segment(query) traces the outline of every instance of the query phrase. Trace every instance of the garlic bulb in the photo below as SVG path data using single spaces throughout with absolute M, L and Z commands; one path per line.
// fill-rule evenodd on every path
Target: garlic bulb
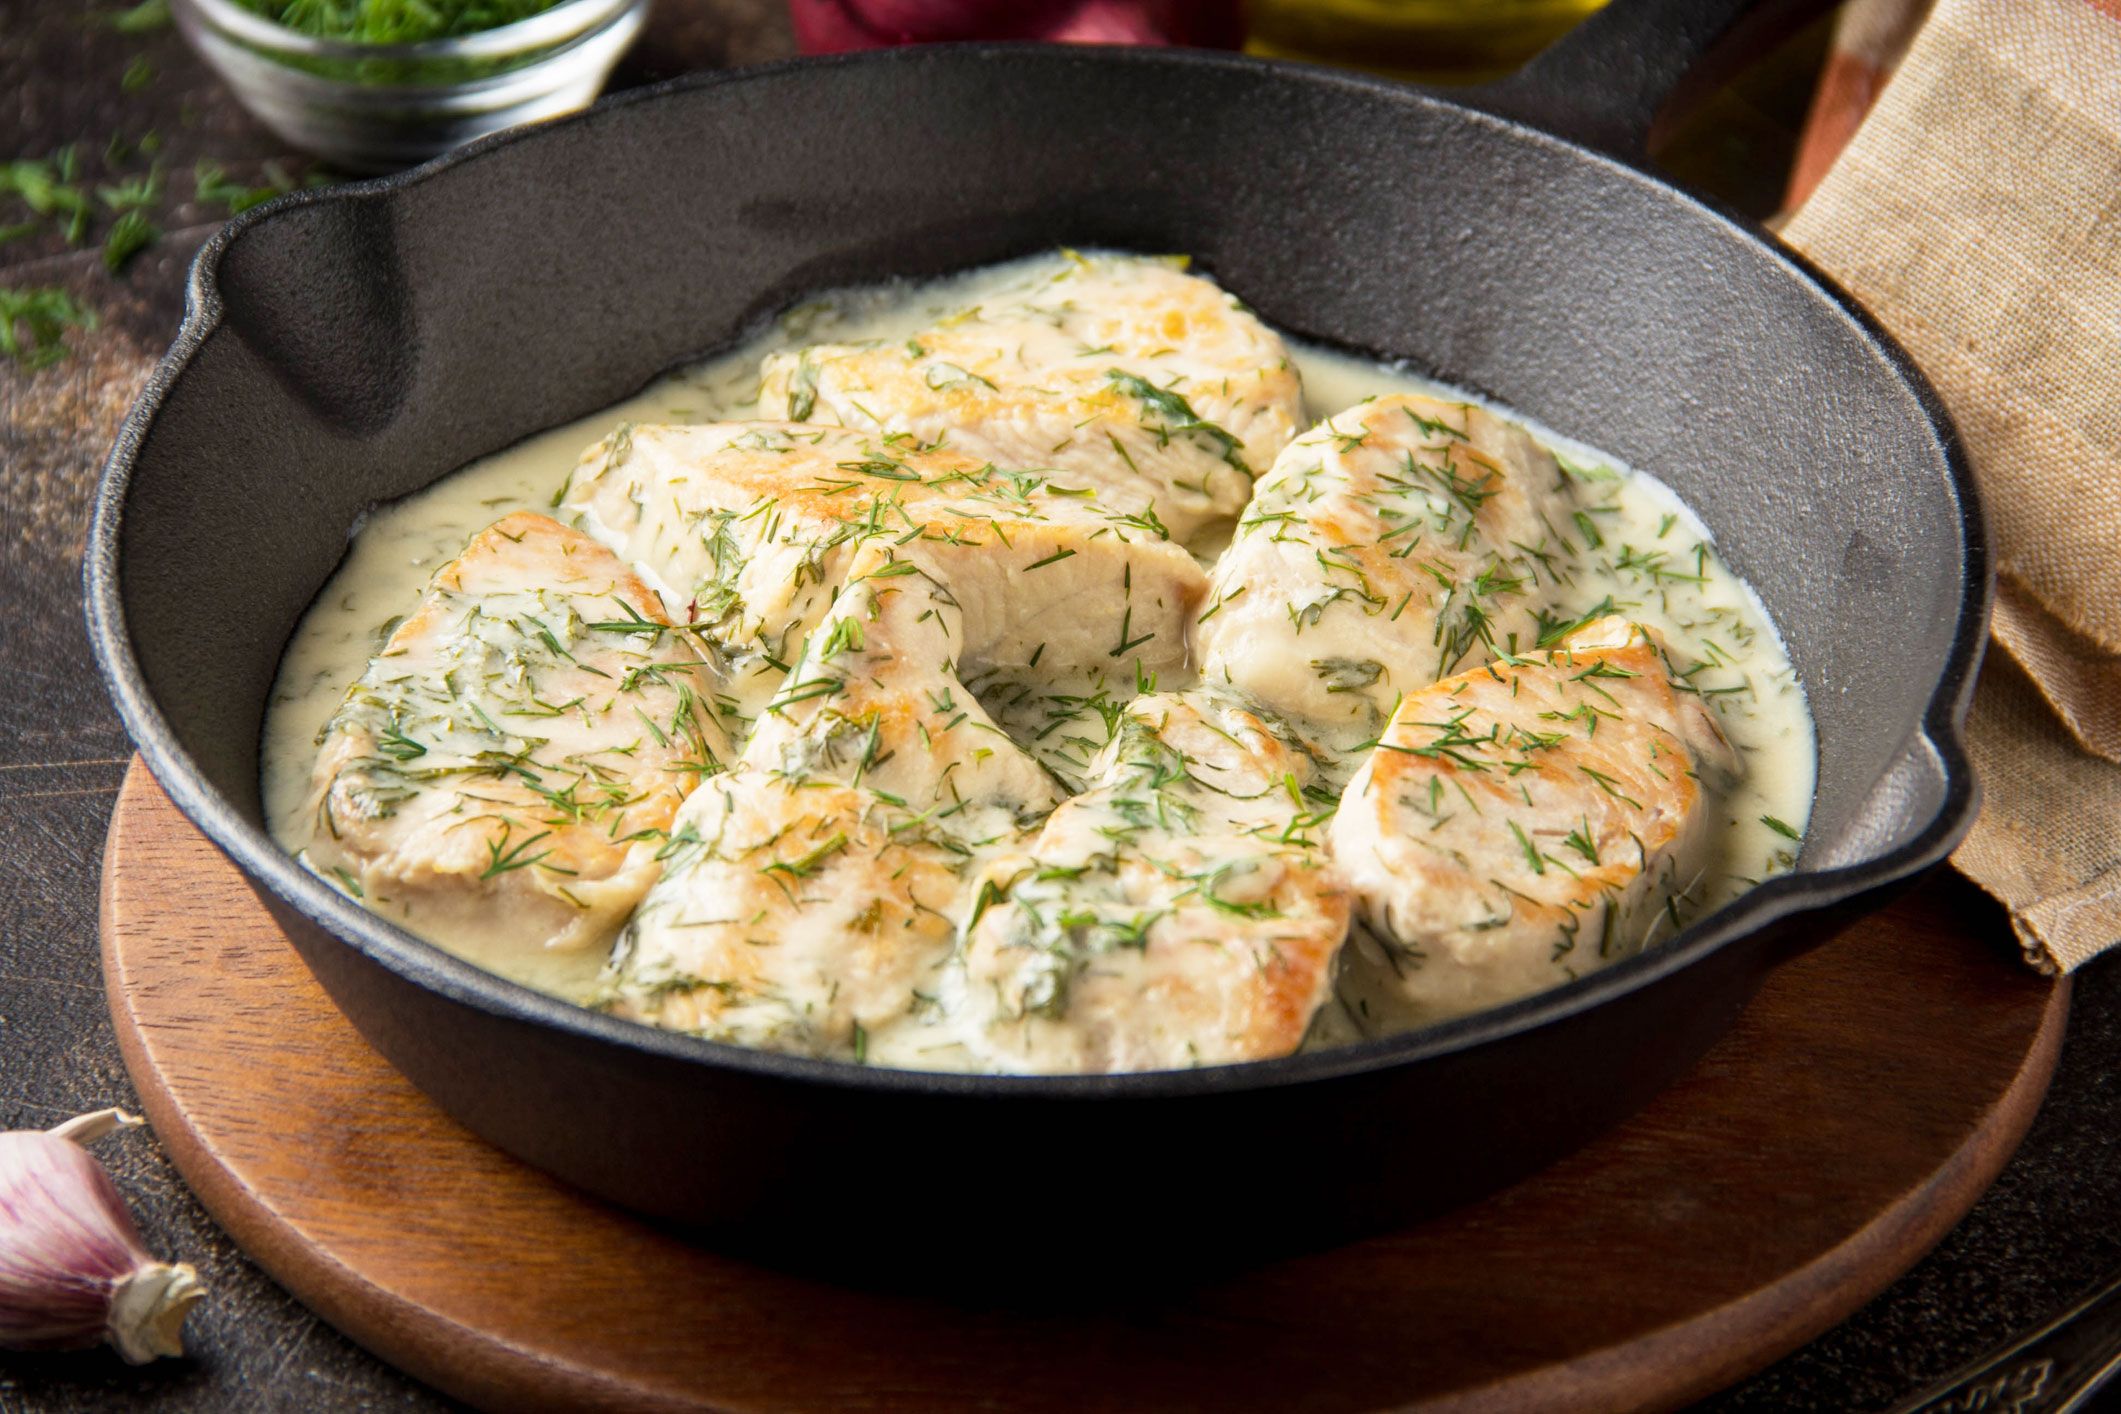
M 0 1349 L 47 1350 L 87 1347 L 107 1338 L 125 1360 L 135 1364 L 182 1354 L 180 1330 L 187 1311 L 206 1294 L 191 1265 L 159 1263 L 150 1257 L 114 1183 L 81 1144 L 141 1121 L 115 1108 L 81 1116 L 52 1130 L 0 1132 Z

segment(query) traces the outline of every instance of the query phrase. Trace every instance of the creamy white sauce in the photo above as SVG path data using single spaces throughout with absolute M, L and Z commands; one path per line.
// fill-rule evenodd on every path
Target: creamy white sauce
M 293 634 L 267 711 L 262 756 L 264 796 L 271 833 L 289 851 L 299 851 L 309 835 L 308 795 L 319 735 L 393 622 L 417 603 L 431 575 L 458 554 L 470 536 L 513 510 L 549 511 L 584 449 L 623 424 L 709 422 L 753 416 L 760 359 L 772 351 L 827 340 L 902 339 L 946 314 L 1044 276 L 1055 257 L 1048 256 L 916 286 L 898 285 L 829 295 L 792 310 L 764 334 L 659 382 L 632 399 L 475 462 L 409 498 L 374 510 L 354 530 L 345 560 Z M 1715 803 L 1724 817 L 1710 866 L 1687 902 L 1693 917 L 1712 910 L 1793 864 L 1797 842 L 1768 821 L 1802 834 L 1813 796 L 1815 744 L 1803 691 L 1773 624 L 1755 594 L 1716 558 L 1707 530 L 1667 486 L 1513 411 L 1501 408 L 1580 472 L 1610 476 L 1610 492 L 1594 519 L 1603 544 L 1562 610 L 1582 614 L 1610 593 L 1620 611 L 1661 633 L 1677 659 L 1710 663 L 1695 678 L 1746 765 L 1745 779 Z M 1051 732 L 1056 691 L 1125 701 L 1137 685 L 1125 680 L 1038 688 L 1037 694 L 995 683 L 974 684 L 990 711 L 1066 780 L 1075 777 L 1103 732 L 1100 714 L 1086 705 Z M 1485 401 L 1395 367 L 1292 343 L 1310 419 L 1320 419 L 1369 397 L 1404 391 Z M 591 991 L 601 959 L 580 954 L 536 954 L 493 938 L 436 940 L 469 960 L 556 995 L 578 1000 Z M 1313 1042 L 1325 1045 L 1349 1033 L 1329 1015 Z M 1189 685 L 1168 677 L 1154 686 L 1167 691 Z M 908 1055 L 911 1064 L 934 1066 L 934 1056 Z

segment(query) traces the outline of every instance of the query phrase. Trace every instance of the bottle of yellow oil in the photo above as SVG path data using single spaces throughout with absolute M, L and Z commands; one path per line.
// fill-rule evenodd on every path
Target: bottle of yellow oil
M 1474 83 L 1509 73 L 1602 6 L 1607 0 L 1244 0 L 1249 53 L 1350 66 L 1426 83 Z

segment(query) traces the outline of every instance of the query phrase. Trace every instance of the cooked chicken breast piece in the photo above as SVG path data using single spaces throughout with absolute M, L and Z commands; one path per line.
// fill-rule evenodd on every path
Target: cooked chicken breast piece
M 1279 337 L 1216 285 L 1161 260 L 1076 255 L 1058 270 L 952 316 L 900 343 L 817 346 L 769 356 L 762 365 L 760 416 L 903 433 L 1008 468 L 1057 468 L 1064 483 L 1090 488 L 1116 510 L 1154 515 L 1182 542 L 1213 522 L 1227 522 L 1245 504 L 1254 473 L 1267 467 L 1302 424 L 1301 382 Z
M 858 552 L 845 589 L 808 642 L 795 669 L 759 718 L 744 759 L 782 771 L 817 771 L 894 796 L 984 837 L 992 832 L 965 814 L 998 810 L 1022 823 L 1049 811 L 1060 799 L 1054 778 L 996 724 L 963 679 L 993 671 L 1075 673 L 1092 666 L 1120 666 L 1143 678 L 1183 665 L 1187 625 L 1206 584 L 1192 557 L 1168 542 L 1129 543 L 1098 526 L 998 522 L 954 539 L 871 543 Z
M 935 996 L 956 936 L 955 919 L 967 855 L 930 829 L 921 812 L 905 809 L 864 788 L 832 785 L 746 766 L 706 783 L 687 800 L 673 827 L 662 880 L 644 901 L 614 950 L 615 975 L 600 1003 L 618 1015 L 710 1038 L 784 1052 L 856 1060 L 866 1059 L 869 1035 L 904 1019 Z
M 1386 1030 L 1462 1014 L 1561 984 L 1639 950 L 1694 881 L 1712 821 L 1702 781 L 1733 776 L 1738 760 L 1700 697 L 1680 690 L 1659 646 L 1627 621 L 1611 617 L 1588 626 L 1551 653 L 1499 661 L 1410 693 L 1342 798 L 1329 833 L 1334 861 L 1356 894 L 1361 924 L 1343 959 L 1342 997 L 1365 1029 Z
M 1570 489 L 1555 460 L 1522 429 L 1478 407 L 1406 393 L 1363 402 L 1318 425 L 1286 449 L 1256 489 L 1228 548 L 1214 567 L 1210 597 L 1195 633 L 1203 680 L 1235 685 L 1282 712 L 1337 731 L 1343 744 L 1373 739 L 1400 696 L 1504 652 L 1527 652 L 1540 645 L 1539 609 L 1568 578 L 1579 545 L 1570 538 Z
M 1295 1050 L 1330 991 L 1332 961 L 1346 933 L 1350 905 L 1322 851 L 1320 803 L 1305 792 L 1315 765 L 1285 729 L 1225 693 L 1194 691 L 1145 697 L 1130 705 L 1086 792 L 1064 803 L 1023 847 L 988 863 L 974 896 L 964 949 L 964 1003 L 973 1019 L 972 1053 L 997 1070 L 1067 1073 L 1181 1068 L 1279 1056 Z
M 843 429 L 760 423 L 640 427 L 624 430 L 587 452 L 561 497 L 561 511 L 659 580 L 671 616 L 694 632 L 727 666 L 731 716 L 752 718 L 781 691 L 789 669 L 843 587 L 858 554 L 874 544 L 927 564 L 949 553 L 958 600 L 972 608 L 974 637 L 996 665 L 1027 661 L 1042 645 L 1059 658 L 1090 649 L 1071 643 L 1106 618 L 1103 602 L 1074 613 L 1076 599 L 1111 598 L 1115 623 L 1130 603 L 1114 569 L 1112 585 L 1084 574 L 1110 558 L 1077 559 L 1087 547 L 1122 544 L 1154 584 L 1137 587 L 1146 602 L 1185 577 L 1188 605 L 1196 605 L 1206 583 L 1183 549 L 1165 542 L 1162 528 L 1089 497 L 1058 490 L 1041 474 L 1004 471 L 950 451 L 921 450 L 908 440 Z M 1183 624 L 1166 626 L 1110 661 L 1146 655 L 1149 667 L 1184 661 Z M 1045 546 L 1036 556 L 1012 553 L 1011 542 Z
M 528 949 L 601 949 L 655 880 L 666 828 L 685 793 L 726 763 L 730 745 L 707 704 L 715 690 L 712 668 L 666 619 L 657 596 L 601 544 L 544 516 L 517 512 L 479 533 L 433 580 L 418 608 L 395 629 L 325 729 L 313 779 L 313 831 L 303 854 L 307 864 L 383 915 L 437 940 Z
M 997 522 L 949 539 L 877 539 L 856 551 L 845 585 L 746 743 L 740 768 L 688 801 L 675 841 L 684 853 L 649 897 L 619 948 L 608 1003 L 623 1015 L 751 1044 L 845 1058 L 867 1056 L 867 1038 L 939 1004 L 940 966 L 955 943 L 965 869 L 1052 810 L 1062 797 L 1052 777 L 992 721 L 958 674 L 992 664 L 1070 666 L 1126 650 L 1133 663 L 1176 664 L 1205 580 L 1188 554 L 1166 542 L 1127 543 L 1100 526 Z
M 964 613 L 951 590 L 916 558 L 878 548 L 865 555 L 783 687 L 761 715 L 746 748 L 745 759 L 786 779 L 820 779 L 867 787 L 912 810 L 928 813 L 952 833 L 987 841 L 1047 813 L 1059 800 L 1054 780 L 998 727 L 956 674 L 965 650 Z

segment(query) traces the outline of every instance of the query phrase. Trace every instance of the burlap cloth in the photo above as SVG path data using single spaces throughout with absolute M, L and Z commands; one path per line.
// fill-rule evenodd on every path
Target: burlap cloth
M 2001 574 L 1992 648 L 1971 715 L 1969 747 L 1986 795 L 1982 813 L 1953 863 L 2007 906 L 2029 961 L 2064 972 L 2121 941 L 2121 0 L 1939 0 L 1870 115 L 1781 235 L 1861 300 L 1915 357 L 1951 409 L 1982 490 Z

